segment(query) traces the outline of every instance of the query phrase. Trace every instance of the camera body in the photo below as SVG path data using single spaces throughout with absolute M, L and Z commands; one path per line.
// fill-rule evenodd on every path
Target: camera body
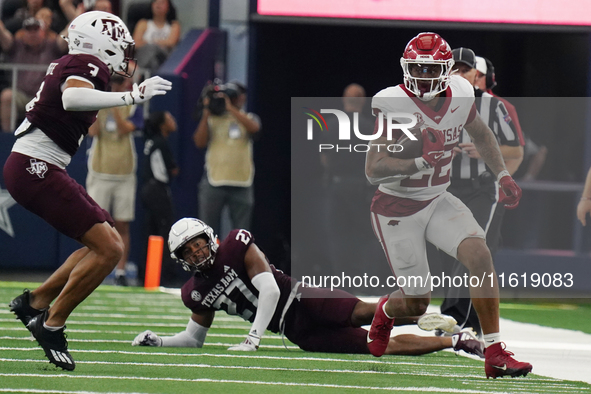
M 239 89 L 237 85 L 232 83 L 221 84 L 217 83 L 209 85 L 206 89 L 205 95 L 209 100 L 208 108 L 213 115 L 219 116 L 223 115 L 226 111 L 226 105 L 224 95 L 228 96 L 231 101 L 237 98 L 239 94 Z

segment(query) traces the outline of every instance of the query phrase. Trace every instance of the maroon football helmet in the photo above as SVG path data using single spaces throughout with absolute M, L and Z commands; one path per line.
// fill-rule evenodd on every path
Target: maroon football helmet
M 430 32 L 424 32 L 411 39 L 405 48 L 401 62 L 404 74 L 405 87 L 414 94 L 421 100 L 428 101 L 432 99 L 438 94 L 445 90 L 449 84 L 450 75 L 454 62 L 451 49 L 447 42 L 438 34 Z

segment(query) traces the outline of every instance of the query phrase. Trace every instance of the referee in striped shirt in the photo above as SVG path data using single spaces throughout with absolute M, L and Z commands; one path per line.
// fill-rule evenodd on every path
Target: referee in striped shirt
M 465 129 L 460 136 L 452 164 L 450 192 L 464 202 L 472 212 L 476 220 L 485 231 L 487 244 L 493 257 L 500 241 L 500 226 L 505 207 L 499 205 L 499 188 L 494 175 L 488 168 L 479 154 Z M 475 105 L 482 119 L 496 135 L 504 160 L 523 158 L 523 151 L 514 124 L 503 102 L 490 94 L 475 88 Z M 452 287 L 445 290 L 445 298 L 441 307 L 441 312 L 453 316 L 461 327 L 472 327 L 480 336 L 482 331 L 478 317 L 470 299 L 469 288 Z M 477 58 L 472 50 L 465 48 L 458 48 L 453 50 L 456 72 L 474 85 L 477 74 Z M 440 257 L 444 271 L 451 272 L 451 276 L 463 276 L 470 273 L 461 263 L 441 251 Z

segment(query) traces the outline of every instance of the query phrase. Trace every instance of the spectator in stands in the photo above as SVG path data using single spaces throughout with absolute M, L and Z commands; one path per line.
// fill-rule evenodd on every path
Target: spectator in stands
M 54 13 L 51 9 L 47 7 L 43 7 L 36 13 L 35 18 L 38 20 L 42 21 L 41 28 L 45 29 L 46 37 L 49 41 L 54 40 L 57 42 L 61 50 L 65 52 L 67 49 L 67 42 L 59 37 L 57 33 L 51 29 L 52 22 Z M 21 40 L 26 33 L 25 29 L 21 28 L 15 33 L 14 37 Z M 61 32 L 65 33 L 66 31 Z
M 110 0 L 100 0 L 80 1 L 78 2 L 74 0 L 59 0 L 59 4 L 66 18 L 69 22 L 84 12 L 89 11 L 102 11 L 112 13 L 112 5 Z
M 151 0 L 152 19 L 143 19 L 139 20 L 135 27 L 133 34 L 133 38 L 135 42 L 136 54 L 139 67 L 154 71 L 163 63 L 178 43 L 180 38 L 180 24 L 176 19 L 176 12 L 170 0 Z
M 203 103 L 204 107 L 201 119 L 193 136 L 195 145 L 199 148 L 207 148 L 205 168 L 206 169 L 199 186 L 199 218 L 210 224 L 216 233 L 220 233 L 222 210 L 226 205 L 229 209 L 233 228 L 250 229 L 251 216 L 254 203 L 254 197 L 252 184 L 254 176 L 254 166 L 252 154 L 252 138 L 260 129 L 260 121 L 255 114 L 244 112 L 242 108 L 246 101 L 246 87 L 238 84 L 231 83 L 224 85 L 209 86 L 204 89 Z
M 143 179 L 144 183 L 140 192 L 140 197 L 145 209 L 146 215 L 145 227 L 147 231 L 146 240 L 148 235 L 158 235 L 167 240 L 168 232 L 174 221 L 174 211 L 170 185 L 172 178 L 178 175 L 179 170 L 167 140 L 169 135 L 177 130 L 176 120 L 169 112 L 160 111 L 152 113 L 146 122 L 145 134 Z M 176 267 L 168 252 L 163 253 L 161 285 L 170 287 L 182 283 L 174 283 Z M 146 267 L 141 263 L 138 267 L 138 279 L 143 280 Z
M 10 32 L 14 34 L 19 29 L 20 29 L 23 23 L 26 19 L 31 17 L 35 17 L 38 11 L 45 6 L 45 0 L 27 0 L 25 6 L 18 9 L 16 11 L 12 17 L 4 22 L 5 26 Z
M 98 203 L 100 207 L 108 211 L 114 219 L 115 228 L 121 236 L 124 246 L 124 251 L 115 271 L 115 285 L 127 286 L 125 270 L 130 248 L 130 224 L 135 218 L 136 172 L 136 155 L 135 146 L 132 134 L 134 130 L 143 128 L 143 111 L 134 105 L 103 109 L 98 112 L 97 120 L 89 129 L 88 135 L 94 137 L 88 161 L 88 175 L 86 179 L 86 188 L 89 195 Z M 111 79 L 111 92 L 124 92 L 133 90 L 131 79 L 115 74 Z
M 98 11 L 102 11 L 106 12 L 113 13 L 112 6 L 112 4 L 110 0 L 96 0 L 91 10 Z
M 24 31 L 21 38 L 15 38 L 0 21 L 0 46 L 7 56 L 6 61 L 9 63 L 46 65 L 65 54 L 67 45 L 61 37 L 57 36 L 52 39 L 47 38 L 47 31 L 43 28 L 44 22 L 32 17 L 25 19 L 22 26 Z M 11 103 L 14 97 L 16 101 L 18 118 L 24 118 L 25 106 L 35 95 L 45 75 L 45 71 L 19 71 L 17 77 L 16 92 L 10 87 L 4 88 L 0 94 L 0 118 L 2 130 L 7 131 L 12 131 L 11 124 Z

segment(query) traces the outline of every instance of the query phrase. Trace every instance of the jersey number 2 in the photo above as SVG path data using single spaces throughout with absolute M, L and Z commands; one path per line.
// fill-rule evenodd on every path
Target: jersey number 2
M 242 242 L 243 242 L 246 246 L 252 237 L 252 235 L 247 230 L 241 229 L 237 234 L 235 239 Z

